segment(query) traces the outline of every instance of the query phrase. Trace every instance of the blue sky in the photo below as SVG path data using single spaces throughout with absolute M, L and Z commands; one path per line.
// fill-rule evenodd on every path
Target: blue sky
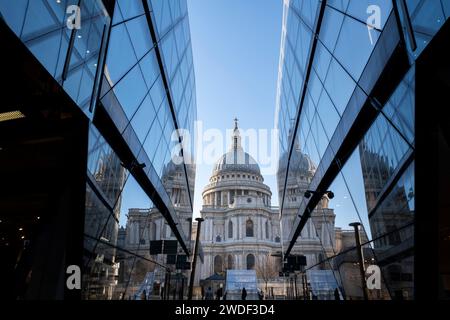
M 188 4 L 196 83 L 198 120 L 203 122 L 203 131 L 210 129 L 218 129 L 224 133 L 233 127 L 233 119 L 238 116 L 241 129 L 273 129 L 274 121 L 283 6 L 281 0 L 188 0 Z M 337 226 L 349 229 L 348 224 L 357 220 L 358 212 L 366 226 L 368 225 L 363 182 L 360 167 L 359 153 L 357 149 L 343 169 L 346 182 L 340 174 L 329 188 L 335 193 L 335 198 L 330 201 L 330 208 L 335 209 Z M 151 206 L 150 200 L 140 188 L 133 178 L 129 177 L 123 196 L 120 224 L 125 226 L 127 209 L 136 207 L 147 208 Z M 194 202 L 194 216 L 198 216 L 202 205 L 201 193 L 211 174 L 213 166 L 206 164 L 197 164 L 196 183 Z M 278 205 L 277 183 L 275 175 L 264 175 L 265 182 L 272 190 L 272 205 Z
M 273 129 L 278 69 L 283 4 L 281 0 L 188 0 L 188 5 L 197 91 L 198 120 L 203 121 L 204 130 L 211 128 L 220 129 L 225 135 L 225 130 L 233 128 L 233 117 L 239 118 L 239 126 L 245 129 Z M 201 193 L 211 174 L 212 165 L 197 165 L 194 215 L 198 215 L 202 203 Z M 265 175 L 265 181 L 273 192 L 272 204 L 277 205 L 276 179 L 275 175 Z
M 244 129 L 272 129 L 274 122 L 275 104 L 279 54 L 281 36 L 282 0 L 188 0 L 188 5 L 195 70 L 198 120 L 203 122 L 203 131 L 212 128 L 221 130 L 225 136 L 226 129 L 232 129 L 235 117 L 239 118 L 239 125 Z M 125 227 L 127 219 L 126 215 L 130 208 L 149 208 L 152 202 L 139 186 L 132 176 L 129 176 L 122 194 L 120 225 Z M 198 217 L 202 202 L 201 195 L 203 188 L 207 183 L 212 171 L 212 165 L 197 165 L 194 205 L 194 215 Z M 265 181 L 273 191 L 272 205 L 278 204 L 275 175 L 265 175 Z

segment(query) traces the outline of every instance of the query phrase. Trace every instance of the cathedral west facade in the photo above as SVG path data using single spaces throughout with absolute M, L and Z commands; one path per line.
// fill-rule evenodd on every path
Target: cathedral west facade
M 286 189 L 283 224 L 280 224 L 279 208 L 271 206 L 272 191 L 265 183 L 258 164 L 242 147 L 240 132 L 236 121 L 230 150 L 217 161 L 210 178 L 202 193 L 203 205 L 200 216 L 204 219 L 200 236 L 204 257 L 204 263 L 200 265 L 197 279 L 204 280 L 215 274 L 222 274 L 229 269 L 236 269 L 240 270 L 255 269 L 262 289 L 268 284 L 282 295 L 283 280 L 278 277 L 281 270 L 281 259 L 282 245 L 287 245 L 289 235 L 282 230 L 291 230 L 284 224 L 293 223 L 297 210 L 316 168 L 311 159 L 297 148 L 290 159 L 296 170 L 291 170 Z M 328 199 L 325 195 L 320 205 L 316 208 L 293 249 L 292 254 L 306 255 L 308 268 L 314 266 L 326 256 L 333 255 L 335 244 L 334 211 L 328 208 Z M 279 192 L 281 200 L 283 189 L 280 185 Z M 281 157 L 279 172 L 284 162 Z M 318 264 L 316 268 L 327 268 Z
M 242 270 L 255 269 L 258 280 L 258 286 L 270 295 L 287 295 L 286 280 L 278 276 L 281 269 L 281 253 L 288 244 L 288 225 L 293 223 L 304 194 L 316 170 L 316 166 L 309 157 L 296 148 L 291 157 L 291 165 L 296 170 L 290 170 L 286 187 L 283 219 L 280 220 L 279 208 L 271 205 L 272 191 L 265 183 L 258 164 L 242 147 L 241 134 L 236 120 L 230 150 L 217 160 L 208 184 L 204 188 L 202 194 L 203 205 L 200 214 L 204 221 L 201 226 L 200 236 L 202 260 L 198 262 L 195 278 L 195 296 L 200 297 L 200 286 L 204 285 L 204 281 L 218 276 L 223 280 L 227 270 Z M 320 204 L 316 207 L 292 250 L 292 254 L 306 256 L 307 268 L 320 269 L 332 269 L 318 262 L 335 253 L 339 245 L 335 239 L 339 237 L 339 230 L 334 227 L 335 216 L 333 210 L 328 208 L 328 199 L 325 195 Z M 119 240 L 127 250 L 138 253 L 163 265 L 167 265 L 167 255 L 149 255 L 150 240 L 176 240 L 157 208 L 149 209 L 129 209 L 127 226 L 119 231 Z M 196 226 L 192 227 L 189 222 L 192 215 L 190 208 L 185 185 L 181 183 L 182 173 L 181 166 L 170 163 L 164 168 L 163 183 L 176 209 L 185 234 L 196 233 Z M 126 296 L 136 293 L 146 274 L 152 271 L 155 275 L 154 280 L 160 287 L 164 285 L 165 270 L 152 263 L 141 261 L 135 263 L 126 254 L 121 259 L 120 275 L 132 273 L 131 281 L 119 275 L 118 292 L 127 292 Z M 278 172 L 282 172 L 285 161 L 286 154 L 281 156 Z M 280 200 L 283 195 L 284 186 L 278 186 Z M 189 272 L 182 272 L 187 280 Z M 189 167 L 188 173 L 192 175 L 193 169 Z M 172 272 L 175 272 L 174 266 L 170 265 Z

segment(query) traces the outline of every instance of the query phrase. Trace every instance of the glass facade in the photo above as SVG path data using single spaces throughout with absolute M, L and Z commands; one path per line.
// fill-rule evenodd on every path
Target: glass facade
M 86 264 L 90 274 L 85 280 L 85 299 L 168 299 L 179 298 L 187 288 L 186 273 L 176 273 L 177 255 L 181 257 L 181 248 L 171 254 L 150 254 L 150 241 L 177 241 L 173 228 L 177 230 L 184 244 L 190 246 L 190 227 L 188 219 L 192 217 L 192 204 L 195 175 L 195 165 L 192 161 L 194 154 L 193 149 L 183 149 L 184 161 L 176 162 L 181 153 L 177 146 L 182 138 L 180 128 L 192 132 L 196 113 L 195 82 L 186 1 L 118 1 L 115 6 L 105 66 L 104 79 L 100 95 L 100 102 L 114 122 L 116 128 L 136 159 L 143 167 L 145 178 L 150 180 L 159 196 L 158 205 L 144 192 L 135 178 L 128 170 L 118 173 L 128 178 L 122 180 L 119 198 L 113 200 L 109 212 L 102 223 L 96 223 L 105 233 L 112 227 L 116 235 L 114 257 L 110 265 L 99 264 L 98 257 L 106 259 L 108 253 L 112 250 L 110 246 L 105 246 L 102 234 L 86 235 L 86 248 L 93 242 L 97 244 Z M 101 266 L 107 272 L 101 281 L 96 277 L 96 270 Z M 89 159 L 97 159 L 97 151 L 89 153 Z M 170 218 L 166 220 L 162 216 L 167 212 Z M 124 203 L 121 198 L 132 199 Z M 168 225 L 171 218 L 175 225 Z M 173 270 L 172 275 L 165 270 Z
M 186 0 L 169 1 L 153 0 L 60 0 L 13 1 L 0 0 L 1 17 L 29 51 L 30 57 L 35 58 L 71 100 L 75 109 L 80 109 L 89 122 L 86 145 L 86 190 L 84 210 L 81 299 L 177 299 L 187 293 L 187 257 L 191 250 L 191 227 L 195 179 L 194 144 L 189 141 L 197 117 L 195 79 Z
M 48 0 L 28 1 L 12 1 L 2 0 L 0 4 L 0 10 L 2 17 L 13 31 L 45 68 L 65 90 L 77 105 L 91 118 L 96 101 L 101 68 L 110 22 L 110 18 L 101 0 L 80 1 L 75 0 L 53 1 Z M 79 28 L 71 25 L 75 11 L 71 8 L 79 5 L 80 17 Z
M 349 224 L 355 222 L 361 223 L 360 232 L 365 270 L 372 264 L 381 269 L 381 288 L 374 290 L 366 289 L 369 299 L 414 299 L 414 223 L 415 79 L 415 61 L 449 16 L 445 1 L 321 1 L 317 0 L 299 1 L 285 1 L 277 99 L 277 112 L 281 151 L 277 184 L 285 186 L 300 164 L 295 160 L 298 149 L 310 158 L 314 165 L 313 177 L 303 191 L 310 190 L 310 198 L 305 197 L 297 207 L 297 219 L 283 223 L 283 233 L 290 235 L 283 249 L 285 255 L 292 252 L 296 239 L 312 227 L 307 222 L 312 221 L 313 229 L 321 238 L 323 254 L 315 265 L 308 265 L 307 270 L 327 269 L 332 270 L 342 296 L 347 299 L 364 299 L 354 233 Z M 310 212 L 324 206 L 324 200 L 327 208 L 334 210 L 336 223 L 325 234 L 317 228 L 317 217 Z M 282 221 L 289 218 L 289 193 L 285 191 L 280 194 L 280 214 Z M 328 234 L 334 245 L 331 251 L 326 245 Z M 397 80 L 387 81 L 385 74 L 395 74 Z M 404 41 L 406 49 L 398 49 L 398 44 Z M 369 25 L 370 17 L 379 18 Z

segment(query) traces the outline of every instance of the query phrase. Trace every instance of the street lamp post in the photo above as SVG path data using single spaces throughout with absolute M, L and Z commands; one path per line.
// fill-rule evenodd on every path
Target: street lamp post
M 362 224 L 358 222 L 353 222 L 355 223 L 350 223 L 349 226 L 353 226 L 355 234 L 356 248 L 358 255 L 360 273 L 361 277 L 361 281 L 364 299 L 368 300 L 367 288 L 366 283 L 364 264 L 363 253 L 363 249 L 361 245 L 361 241 L 360 237 L 359 226 Z
M 194 253 L 193 260 L 191 268 L 190 282 L 189 287 L 188 300 L 192 300 L 193 289 L 195 274 L 197 260 L 198 250 L 200 237 L 201 223 L 205 220 L 202 218 L 197 218 L 195 219 L 198 223 L 197 228 L 197 230 Z

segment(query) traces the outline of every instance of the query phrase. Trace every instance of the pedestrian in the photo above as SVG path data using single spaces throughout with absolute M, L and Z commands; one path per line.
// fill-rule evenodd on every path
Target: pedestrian
M 219 287 L 217 291 L 216 292 L 216 300 L 221 300 L 223 294 L 223 290 L 222 287 Z
M 226 300 L 227 295 L 227 291 L 225 291 L 223 298 L 223 300 Z
M 205 299 L 208 300 L 213 300 L 214 296 L 213 298 L 213 293 L 211 287 L 208 287 L 207 291 L 206 292 Z
M 264 294 L 263 290 L 258 291 L 258 294 L 259 300 L 263 300 L 264 298 Z
M 247 291 L 246 291 L 245 287 L 243 287 L 242 292 L 242 300 L 246 300 L 247 295 Z
M 340 296 L 338 288 L 335 288 L 334 293 L 335 300 L 340 300 Z
M 141 298 L 140 296 L 141 300 L 146 300 L 147 299 L 146 292 L 144 289 L 142 293 L 141 294 Z

